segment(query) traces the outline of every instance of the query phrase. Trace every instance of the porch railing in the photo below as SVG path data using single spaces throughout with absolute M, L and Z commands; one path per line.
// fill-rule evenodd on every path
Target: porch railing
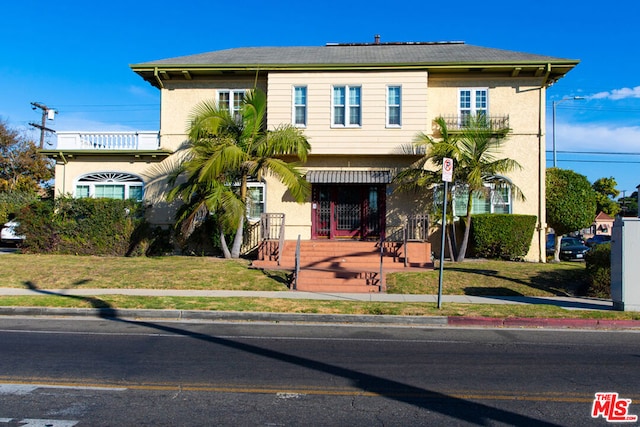
M 262 213 L 260 220 L 260 235 L 262 241 L 273 240 L 278 240 L 278 247 L 276 257 L 279 266 L 284 246 L 285 226 L 285 213 Z
M 155 131 L 112 132 L 79 132 L 59 131 L 56 133 L 57 137 L 56 149 L 69 150 L 158 150 L 160 146 L 159 132 Z
M 470 116 L 460 115 L 449 115 L 440 117 L 445 121 L 448 131 L 461 131 L 470 128 L 472 123 L 474 123 Z M 484 116 L 482 122 L 486 123 L 490 130 L 497 132 L 509 129 L 509 115 L 503 116 Z

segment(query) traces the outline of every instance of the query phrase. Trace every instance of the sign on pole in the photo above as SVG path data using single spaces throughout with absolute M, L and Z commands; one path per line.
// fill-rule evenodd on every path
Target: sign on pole
M 443 273 L 445 240 L 446 228 L 446 213 L 447 203 L 448 183 L 452 182 L 453 172 L 453 160 L 450 158 L 444 158 L 443 161 L 442 179 L 444 182 L 442 218 L 441 241 L 439 268 L 439 280 L 437 306 L 439 310 L 442 306 Z
M 442 180 L 445 182 L 452 182 L 453 172 L 453 159 L 449 158 L 445 158 L 443 159 Z

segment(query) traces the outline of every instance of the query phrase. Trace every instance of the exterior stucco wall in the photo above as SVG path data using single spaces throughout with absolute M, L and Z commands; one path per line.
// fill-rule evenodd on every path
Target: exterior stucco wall
M 161 89 L 160 140 L 161 147 L 172 151 L 177 149 L 185 140 L 186 130 L 189 124 L 189 117 L 197 105 L 204 101 L 217 101 L 217 90 L 229 89 L 234 90 L 245 90 L 252 89 L 256 83 L 254 77 L 246 77 L 221 76 L 220 80 L 176 81 L 165 82 L 165 87 Z M 257 83 L 259 88 L 266 92 L 266 82 L 260 78 Z
M 154 169 L 158 167 L 159 159 L 154 161 L 136 160 L 131 156 L 116 158 L 109 156 L 95 156 L 89 157 L 73 158 L 66 165 L 61 161 L 57 162 L 55 168 L 55 197 L 74 195 L 77 180 L 87 174 L 103 172 L 121 172 L 138 176 L 144 181 L 144 198 L 148 203 L 150 208 L 146 214 L 151 223 L 159 225 L 166 225 L 174 223 L 175 206 L 170 206 L 164 201 L 161 192 L 167 188 L 163 185 L 150 185 L 150 177 L 155 175 Z

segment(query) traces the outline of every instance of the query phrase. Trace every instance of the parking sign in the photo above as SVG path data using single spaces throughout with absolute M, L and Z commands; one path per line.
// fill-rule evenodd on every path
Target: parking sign
M 453 160 L 450 158 L 444 158 L 443 161 L 442 180 L 446 182 L 452 182 L 453 168 Z

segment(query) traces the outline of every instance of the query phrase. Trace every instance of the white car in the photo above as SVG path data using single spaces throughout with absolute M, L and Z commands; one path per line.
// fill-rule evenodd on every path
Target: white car
M 19 223 L 15 221 L 9 221 L 3 225 L 0 231 L 0 243 L 8 243 L 15 244 L 23 242 L 26 236 L 20 236 L 16 234 L 16 229 L 19 225 Z

